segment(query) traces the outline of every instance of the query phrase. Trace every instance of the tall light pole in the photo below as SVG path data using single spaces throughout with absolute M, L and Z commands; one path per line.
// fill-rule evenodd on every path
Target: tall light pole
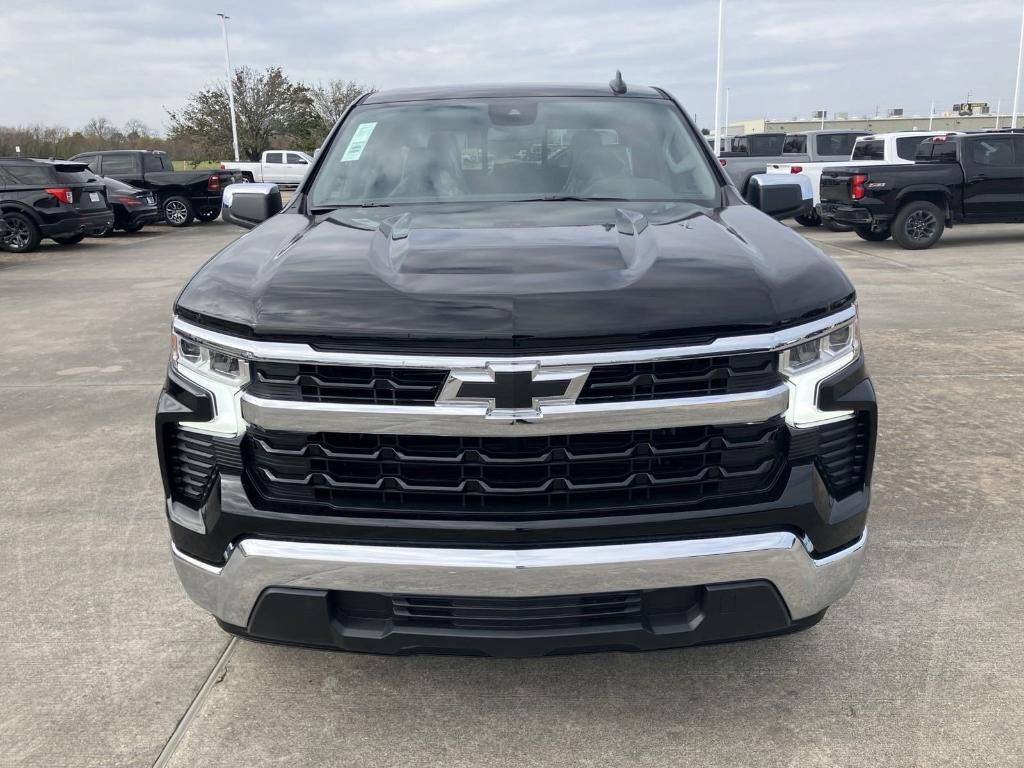
M 714 126 L 715 146 L 715 154 L 717 157 L 720 153 L 720 103 L 722 88 L 723 50 L 724 8 L 725 0 L 719 0 L 717 44 L 717 54 L 715 92 Z
M 239 162 L 239 147 L 233 90 L 233 84 L 232 71 L 231 67 L 226 22 L 230 17 L 222 13 L 217 13 L 221 20 L 224 46 L 225 60 L 231 124 L 233 141 L 234 157 L 235 162 Z
M 729 123 L 730 101 L 730 88 L 725 88 L 725 103 L 724 126 L 724 137 L 727 141 L 729 137 L 730 121 Z
M 1011 122 L 1011 128 L 1017 128 L 1017 118 L 1019 109 L 1019 98 L 1021 87 L 1021 79 L 1022 67 L 1024 67 L 1024 6 L 1022 6 L 1022 12 L 1019 51 L 1016 74 L 1016 81 L 1014 93 L 1013 108 L 1013 112 Z

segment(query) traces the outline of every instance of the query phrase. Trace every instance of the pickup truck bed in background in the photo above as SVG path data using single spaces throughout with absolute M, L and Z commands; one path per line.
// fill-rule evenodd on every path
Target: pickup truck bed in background
M 741 193 L 746 194 L 750 179 L 755 175 L 766 172 L 771 165 L 826 161 L 830 162 L 848 160 L 856 138 L 868 134 L 863 131 L 850 131 L 820 130 L 804 132 L 787 136 L 782 154 L 774 157 L 752 157 L 745 154 L 724 153 L 718 158 L 726 173 L 730 177 Z M 818 223 L 816 212 L 810 217 L 801 217 L 797 220 L 809 224 Z
M 313 158 L 303 152 L 292 150 L 270 150 L 263 152 L 260 162 L 221 162 L 220 169 L 240 172 L 247 181 L 275 183 L 285 185 L 298 185 L 312 164 Z
M 220 170 L 174 171 L 171 159 L 163 152 L 144 150 L 110 150 L 83 153 L 73 156 L 73 160 L 86 163 L 96 173 L 155 193 L 161 213 L 165 221 L 172 226 L 187 226 L 197 219 L 202 222 L 211 221 L 219 216 L 223 189 L 230 184 L 243 181 L 242 173 Z
M 864 240 L 882 241 L 891 236 L 904 248 L 916 250 L 928 248 L 937 243 L 946 227 L 956 224 L 1024 222 L 1024 135 L 995 132 L 986 134 L 966 134 L 935 137 L 920 143 L 914 165 L 856 165 L 824 169 L 821 179 L 821 208 L 823 218 L 851 225 Z

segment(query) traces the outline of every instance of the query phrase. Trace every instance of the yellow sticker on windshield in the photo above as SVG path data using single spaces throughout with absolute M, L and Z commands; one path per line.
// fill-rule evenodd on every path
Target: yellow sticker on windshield
M 355 161 L 359 159 L 377 124 L 376 122 L 368 122 L 358 126 L 341 159 L 342 162 L 346 162 Z

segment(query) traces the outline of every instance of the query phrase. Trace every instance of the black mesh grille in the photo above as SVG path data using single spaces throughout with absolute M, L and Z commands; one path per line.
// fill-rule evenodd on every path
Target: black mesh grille
M 777 368 L 777 354 L 765 353 L 599 366 L 594 367 L 578 400 L 582 403 L 649 400 L 676 397 L 717 395 L 758 391 L 771 388 L 781 381 Z
M 834 496 L 840 497 L 862 485 L 865 481 L 870 426 L 867 414 L 862 413 L 851 419 L 819 427 L 817 461 Z
M 590 515 L 602 510 L 625 514 L 650 505 L 708 503 L 738 495 L 755 496 L 771 491 L 784 467 L 789 433 L 780 420 L 757 425 L 680 428 L 580 435 L 509 438 L 483 438 L 319 433 L 310 435 L 250 430 L 247 442 L 249 477 L 265 500 L 286 512 L 290 503 L 312 512 L 317 506 L 383 516 L 427 515 L 444 517 Z
M 253 379 L 248 389 L 251 394 L 267 398 L 329 403 L 345 402 L 384 405 L 429 405 L 434 403 L 448 375 L 448 371 L 430 369 L 349 366 L 255 362 L 253 366 Z

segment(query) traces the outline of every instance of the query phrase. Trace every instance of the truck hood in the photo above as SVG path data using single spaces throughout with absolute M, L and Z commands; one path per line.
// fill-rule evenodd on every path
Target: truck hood
M 338 210 L 315 218 L 288 210 L 235 241 L 198 271 L 177 299 L 176 312 L 193 321 L 254 337 L 299 340 L 334 348 L 559 349 L 688 342 L 725 334 L 777 329 L 834 311 L 853 300 L 853 287 L 837 265 L 804 239 L 745 204 L 712 210 L 683 205 L 542 202 L 530 203 Z

